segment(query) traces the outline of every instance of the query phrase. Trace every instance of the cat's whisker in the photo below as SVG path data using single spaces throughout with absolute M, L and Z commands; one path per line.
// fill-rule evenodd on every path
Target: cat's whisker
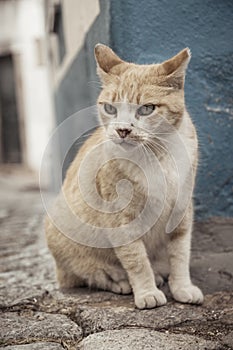
M 156 140 L 161 141 L 161 142 L 166 144 L 167 143 L 171 145 L 174 145 L 175 143 L 176 142 L 171 142 L 171 141 L 165 138 L 159 137 L 155 137 Z
M 147 161 L 149 158 L 150 165 L 154 171 L 152 172 L 156 173 L 156 168 L 155 164 L 152 160 L 150 156 L 150 155 L 153 151 L 149 148 L 148 150 L 145 145 L 146 144 L 141 143 L 142 149 L 143 152 L 146 159 Z
M 148 150 L 149 148 L 150 153 L 152 151 L 153 153 L 155 148 L 156 152 L 160 153 L 161 151 L 157 148 L 157 144 L 156 146 L 155 144 L 153 148 L 147 141 L 145 144 L 145 146 Z
M 151 152 L 155 153 L 155 152 L 159 154 L 157 155 L 162 155 L 161 149 L 157 146 L 159 145 L 153 144 L 155 145 L 151 145 L 147 143 L 145 143 L 145 145 L 149 150 Z
M 173 143 L 172 141 L 162 137 L 156 137 L 156 140 L 160 141 L 162 141 L 160 142 L 168 147 L 170 146 L 168 145 L 177 146 L 178 143 L 176 139 Z M 195 150 L 197 149 L 196 147 L 192 147 L 190 144 L 189 149 L 193 148 L 191 149 Z M 181 140 L 180 142 L 182 142 Z
M 162 145 L 154 140 L 155 139 L 151 139 L 146 141 L 148 142 L 153 146 L 151 147 L 156 146 L 161 150 L 163 150 L 166 154 L 168 152 L 167 148 Z
M 137 128 L 139 129 L 146 132 L 148 134 L 150 134 L 154 136 L 158 134 L 163 134 L 170 135 L 174 134 L 174 131 L 170 132 L 160 132 L 156 131 L 152 132 L 150 131 L 152 130 L 144 128 L 140 126 L 140 127 Z
M 154 137 L 149 136 L 148 140 L 153 143 L 153 142 L 161 146 L 165 147 L 165 142 L 169 141 L 165 138 L 160 137 L 156 136 L 158 137 L 154 136 Z

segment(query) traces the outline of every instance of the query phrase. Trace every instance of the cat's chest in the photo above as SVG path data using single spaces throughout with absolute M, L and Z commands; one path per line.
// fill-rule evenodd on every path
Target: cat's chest
M 107 168 L 101 173 L 100 171 L 101 181 L 105 187 L 107 185 L 116 187 L 121 184 L 122 180 L 125 180 L 125 185 L 131 190 L 138 191 L 147 196 L 154 196 L 159 193 L 163 193 L 170 192 L 175 190 L 179 181 L 179 174 L 177 170 L 176 165 L 169 161 L 153 162 L 141 165 L 133 162 L 124 161 L 118 161 L 115 164 L 109 164 L 108 169 Z

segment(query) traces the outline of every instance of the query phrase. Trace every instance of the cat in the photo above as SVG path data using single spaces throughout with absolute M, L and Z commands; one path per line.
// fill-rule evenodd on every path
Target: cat
M 189 267 L 193 212 L 192 195 L 198 159 L 198 144 L 195 128 L 185 106 L 184 91 L 185 72 L 191 57 L 190 50 L 186 48 L 170 59 L 160 64 L 141 65 L 125 62 L 108 47 L 98 43 L 95 48 L 95 56 L 97 64 L 97 72 L 102 83 L 102 88 L 97 102 L 100 126 L 84 143 L 68 170 L 62 187 L 62 191 L 70 208 L 90 225 L 90 242 L 85 245 L 81 239 L 74 239 L 65 232 L 73 219 L 58 201 L 54 208 L 58 220 L 64 224 L 64 229 L 60 230 L 53 219 L 48 215 L 45 222 L 47 242 L 56 262 L 57 277 L 60 287 L 69 288 L 87 286 L 122 294 L 129 294 L 133 292 L 136 307 L 140 309 L 152 308 L 166 304 L 166 296 L 159 287 L 167 276 L 170 290 L 175 300 L 183 303 L 202 304 L 203 295 L 200 289 L 191 282 Z M 106 204 L 116 201 L 117 197 L 116 183 L 125 179 L 133 184 L 129 205 L 117 212 L 105 212 L 89 206 L 82 196 L 82 192 L 77 184 L 77 174 L 86 158 L 85 172 L 79 176 L 87 194 L 91 183 L 95 178 L 97 191 Z M 175 205 L 177 193 L 173 161 L 168 153 L 169 145 L 177 162 L 183 149 L 186 149 L 192 170 L 192 175 L 183 166 L 183 179 L 188 180 L 190 194 L 180 219 L 170 233 L 166 233 L 166 227 Z M 144 218 L 139 225 L 134 225 L 134 231 L 128 230 L 127 225 L 139 216 L 147 198 L 153 197 L 154 192 L 159 194 L 154 202 L 154 216 L 159 218 L 150 226 Z M 118 228 L 125 224 L 125 231 L 117 236 L 113 233 L 105 247 L 97 242 L 96 227 Z M 150 161 L 152 171 L 150 179 L 152 191 L 147 192 L 144 172 L 150 172 L 150 170 L 138 168 L 137 164 L 129 162 L 133 150 L 137 150 L 133 157 L 140 159 L 140 149 L 147 161 L 143 163 L 146 169 Z M 158 216 L 156 203 L 165 195 L 161 189 L 164 183 L 167 187 L 166 202 Z M 99 160 L 104 164 L 98 171 L 94 179 L 92 172 Z M 157 175 L 159 163 L 162 167 L 165 179 L 163 183 Z M 174 136 L 178 131 L 183 143 L 176 143 Z M 85 237 L 81 223 L 75 230 Z M 92 152 L 97 145 L 99 150 L 91 156 Z M 115 157 L 125 151 L 125 157 Z M 179 206 L 174 218 L 180 215 Z M 122 197 L 126 193 L 123 185 Z M 183 190 L 182 194 L 187 190 L 184 184 Z

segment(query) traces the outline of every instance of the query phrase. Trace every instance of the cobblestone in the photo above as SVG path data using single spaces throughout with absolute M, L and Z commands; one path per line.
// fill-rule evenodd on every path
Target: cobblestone
M 132 295 L 123 296 L 101 291 L 91 291 L 86 288 L 71 290 L 70 293 L 59 290 L 56 281 L 53 260 L 46 246 L 43 229 L 43 221 L 44 211 L 38 187 L 32 175 L 21 171 L 9 173 L 4 172 L 0 173 L 0 229 L 1 233 L 0 264 L 0 289 L 1 345 L 10 350 L 38 350 L 83 349 L 87 350 L 98 349 L 135 349 L 232 349 L 233 343 L 233 263 L 233 218 L 213 218 L 207 222 L 197 223 L 194 230 L 191 269 L 194 282 L 200 286 L 206 295 L 204 304 L 200 306 L 183 305 L 175 302 L 169 296 L 167 305 L 156 309 L 139 311 L 134 307 Z M 168 292 L 166 284 L 164 288 Z

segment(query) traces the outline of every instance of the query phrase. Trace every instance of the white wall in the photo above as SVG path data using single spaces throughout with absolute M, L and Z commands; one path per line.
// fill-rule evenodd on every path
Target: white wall
M 99 0 L 66 0 L 62 1 L 63 21 L 65 42 L 66 46 L 66 54 L 62 63 L 62 64 L 52 68 L 54 68 L 54 86 L 57 87 L 62 79 L 65 75 L 69 67 L 76 56 L 78 52 L 81 48 L 84 42 L 85 37 L 92 24 L 98 15 L 100 11 Z M 56 45 L 52 48 L 56 50 Z M 52 3 L 56 0 L 52 0 L 51 3 Z
M 46 54 L 46 34 L 45 29 L 43 0 L 10 0 L 8 1 L 0 1 L 0 52 L 9 49 L 14 54 L 20 55 L 21 64 L 20 68 L 22 80 L 22 94 L 24 115 L 25 135 L 25 159 L 28 166 L 34 170 L 39 171 L 42 156 L 54 123 L 54 116 L 51 92 L 48 65 Z M 38 48 L 36 42 L 39 39 L 42 46 L 42 63 L 38 59 Z

